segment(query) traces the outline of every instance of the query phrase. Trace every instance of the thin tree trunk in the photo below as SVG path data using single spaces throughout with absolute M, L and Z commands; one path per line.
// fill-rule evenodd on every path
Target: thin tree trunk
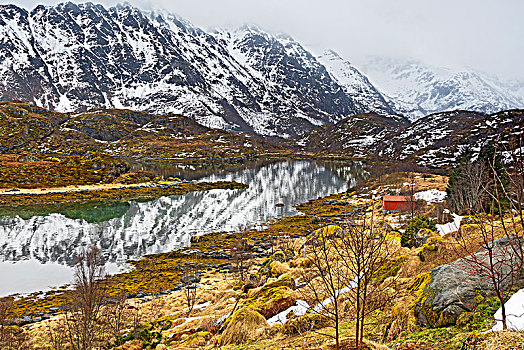
M 499 298 L 501 299 L 501 303 L 502 317 L 503 330 L 507 330 L 507 318 L 505 306 L 503 298 Z

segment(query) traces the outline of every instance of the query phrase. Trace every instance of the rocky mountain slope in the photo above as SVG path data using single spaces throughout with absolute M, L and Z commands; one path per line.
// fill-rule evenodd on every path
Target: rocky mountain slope
M 31 11 L 12 5 L 0 5 L 0 100 L 18 99 L 60 112 L 83 111 L 93 108 L 127 108 L 156 114 L 175 113 L 189 116 L 207 127 L 254 132 L 262 135 L 291 136 L 300 134 L 318 125 L 335 122 L 352 114 L 371 111 L 392 114 L 393 110 L 380 97 L 350 94 L 342 85 L 322 64 L 298 43 L 288 36 L 273 36 L 253 27 L 245 27 L 234 31 L 207 33 L 174 15 L 166 13 L 142 11 L 127 4 L 108 8 L 88 3 L 78 5 L 68 2 L 54 6 L 39 6 Z
M 102 152 L 110 155 L 161 158 L 231 158 L 282 150 L 282 146 L 268 140 L 248 134 L 208 128 L 187 117 L 170 113 L 160 116 L 138 111 L 111 109 L 96 109 L 81 113 L 63 113 L 53 112 L 24 102 L 0 102 L 0 153 L 18 153 L 26 151 L 38 153 L 85 154 L 89 152 Z
M 420 119 L 411 124 L 405 119 L 394 119 L 374 114 L 345 119 L 334 125 L 320 127 L 303 136 L 298 140 L 298 144 L 306 149 L 322 153 L 340 153 L 347 156 L 370 157 L 379 157 L 383 159 L 398 160 L 413 158 L 421 165 L 431 167 L 448 167 L 456 164 L 459 155 L 466 149 L 470 150 L 473 156 L 479 152 L 482 146 L 490 142 L 495 142 L 506 151 L 512 149 L 514 145 L 508 144 L 520 136 L 524 130 L 524 110 L 510 110 L 491 114 L 485 114 L 477 112 L 459 111 L 436 113 Z
M 352 97 L 355 102 L 361 105 L 362 112 L 371 112 L 386 115 L 391 114 L 393 103 L 387 102 L 385 98 L 368 79 L 365 75 L 364 75 L 350 62 L 346 60 L 333 50 L 328 50 L 316 56 L 317 60 L 325 66 L 330 75 L 336 79 L 343 87 L 346 94 Z M 312 53 L 316 50 L 311 49 Z
M 388 158 L 401 159 L 413 156 L 419 164 L 430 167 L 447 167 L 456 164 L 461 153 L 466 149 L 472 152 L 472 157 L 476 156 L 482 147 L 488 143 L 496 142 L 501 152 L 512 150 L 515 146 L 509 142 L 519 141 L 518 139 L 524 130 L 524 110 L 510 110 L 487 115 L 473 112 L 459 111 L 434 114 L 421 119 L 386 139 L 379 154 Z
M 386 95 L 395 110 L 413 120 L 435 113 L 456 110 L 464 110 L 475 111 L 490 114 L 509 109 L 524 108 L 524 81 L 505 82 L 497 78 L 472 69 L 457 70 L 430 66 L 414 60 L 389 59 L 382 57 L 373 57 L 360 67 L 377 89 Z
M 401 117 L 395 118 L 387 117 L 373 113 L 361 114 L 346 118 L 333 125 L 326 125 L 318 128 L 303 136 L 297 143 L 306 149 L 312 151 L 321 151 L 340 152 L 357 157 L 365 157 L 375 153 L 377 148 L 382 148 L 384 140 L 392 134 L 406 127 L 410 122 L 406 119 Z

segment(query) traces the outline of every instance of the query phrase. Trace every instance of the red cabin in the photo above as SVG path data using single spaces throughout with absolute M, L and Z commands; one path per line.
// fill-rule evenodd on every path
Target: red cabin
M 415 199 L 411 196 L 383 196 L 383 212 L 390 212 L 411 211 L 416 204 Z

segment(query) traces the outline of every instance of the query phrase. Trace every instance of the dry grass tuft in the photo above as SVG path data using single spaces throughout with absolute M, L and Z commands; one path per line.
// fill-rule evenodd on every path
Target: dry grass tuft
M 238 344 L 257 339 L 263 334 L 268 326 L 265 318 L 259 313 L 249 307 L 246 307 L 236 311 L 228 321 L 228 325 L 221 338 L 221 343 L 224 345 L 236 343 Z
M 278 261 L 275 261 L 270 264 L 271 276 L 275 277 L 279 277 L 284 274 L 288 273 L 290 270 L 286 262 L 284 264 Z
M 524 349 L 524 332 L 508 331 L 501 331 L 499 332 L 492 332 L 487 335 L 484 341 L 481 341 L 479 344 L 475 345 L 474 349 L 479 350 L 519 350 Z

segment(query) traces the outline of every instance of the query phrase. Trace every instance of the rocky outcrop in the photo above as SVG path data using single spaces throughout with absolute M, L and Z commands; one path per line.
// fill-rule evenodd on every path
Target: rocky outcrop
M 489 277 L 488 272 L 469 262 L 472 258 L 461 258 L 451 263 L 439 266 L 426 273 L 419 275 L 411 288 L 411 292 L 416 299 L 415 312 L 419 322 L 424 326 L 431 327 L 440 327 L 454 324 L 459 316 L 466 311 L 470 311 L 487 296 L 492 296 L 494 287 Z M 489 247 L 493 253 L 494 265 L 500 275 L 508 276 L 501 285 L 504 290 L 514 284 L 522 283 L 522 266 L 520 254 L 515 254 L 512 246 L 524 246 L 524 238 L 513 236 L 501 238 L 491 243 Z M 484 246 L 473 255 L 478 261 L 488 263 L 488 250 Z

